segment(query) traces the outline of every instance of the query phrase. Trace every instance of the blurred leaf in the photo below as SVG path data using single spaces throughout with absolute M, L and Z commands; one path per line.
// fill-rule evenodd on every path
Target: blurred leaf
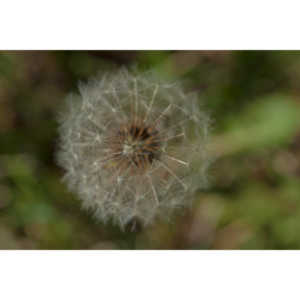
M 275 95 L 257 100 L 251 104 L 244 108 L 244 110 L 229 121 L 226 127 L 224 135 L 221 136 L 216 139 L 216 146 L 221 148 L 226 154 L 241 151 L 254 151 L 269 147 L 277 147 L 289 143 L 300 127 L 300 107 L 294 100 L 287 96 L 281 95 Z

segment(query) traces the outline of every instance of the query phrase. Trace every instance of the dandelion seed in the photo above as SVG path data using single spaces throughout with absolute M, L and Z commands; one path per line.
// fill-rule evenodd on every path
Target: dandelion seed
M 116 72 L 107 73 L 102 78 L 92 80 L 86 84 L 80 84 L 80 95 L 73 95 L 68 98 L 68 108 L 60 117 L 60 148 L 57 155 L 58 162 L 65 170 L 65 180 L 71 190 L 79 195 L 84 208 L 92 210 L 96 218 L 104 222 L 111 220 L 123 228 L 130 222 L 148 225 L 157 218 L 170 216 L 174 209 L 185 206 L 190 203 L 196 190 L 206 186 L 206 172 L 209 162 L 206 149 L 206 142 L 209 123 L 209 118 L 198 108 L 197 97 L 184 93 L 179 83 L 167 84 L 158 82 L 151 74 L 135 74 L 123 69 Z

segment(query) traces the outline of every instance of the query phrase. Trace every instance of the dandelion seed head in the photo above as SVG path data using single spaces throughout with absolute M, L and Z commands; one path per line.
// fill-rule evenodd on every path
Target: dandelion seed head
M 78 194 L 84 208 L 92 211 L 96 218 L 104 222 L 111 220 L 123 228 L 133 220 L 137 220 L 143 225 L 148 225 L 158 217 L 168 218 L 174 210 L 183 207 L 190 203 L 196 190 L 205 187 L 207 183 L 207 170 L 209 159 L 206 145 L 209 128 L 209 118 L 199 107 L 196 95 L 185 94 L 179 83 L 172 84 L 160 82 L 150 73 L 134 73 L 121 69 L 79 85 L 79 95 L 70 95 L 67 100 L 67 109 L 60 115 L 60 148 L 57 155 L 59 165 L 65 169 L 64 179 L 70 190 Z

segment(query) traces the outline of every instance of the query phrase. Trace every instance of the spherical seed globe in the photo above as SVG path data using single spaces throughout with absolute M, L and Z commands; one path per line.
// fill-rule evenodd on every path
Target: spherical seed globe
M 60 115 L 60 146 L 57 156 L 59 165 L 65 169 L 64 179 L 70 190 L 76 193 L 82 201 L 83 207 L 92 211 L 96 218 L 104 222 L 111 220 L 122 227 L 134 220 L 144 225 L 148 225 L 158 218 L 168 218 L 174 209 L 182 208 L 190 203 L 196 190 L 204 187 L 207 182 L 206 170 L 209 164 L 209 160 L 206 146 L 209 126 L 209 118 L 200 108 L 196 95 L 185 94 L 179 83 L 164 83 L 156 79 L 153 74 L 132 72 L 122 69 L 79 85 L 79 95 L 70 95 L 67 99 L 67 109 Z

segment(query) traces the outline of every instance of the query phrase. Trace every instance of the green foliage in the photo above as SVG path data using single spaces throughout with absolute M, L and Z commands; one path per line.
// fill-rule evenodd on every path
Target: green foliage
M 256 101 L 246 105 L 240 113 L 230 119 L 225 127 L 223 138 L 226 140 L 223 142 L 230 146 L 231 151 L 237 151 L 250 150 L 254 151 L 271 147 L 278 147 L 287 145 L 296 134 L 300 124 L 299 111 L 299 104 L 288 96 L 278 95 L 258 98 Z

